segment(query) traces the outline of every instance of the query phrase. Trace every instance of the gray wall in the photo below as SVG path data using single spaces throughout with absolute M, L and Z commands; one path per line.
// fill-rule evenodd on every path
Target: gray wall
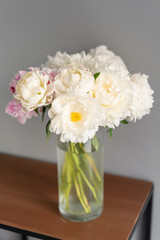
M 8 88 L 9 81 L 18 70 L 25 69 L 30 66 L 36 66 L 47 60 L 47 54 L 53 55 L 59 50 L 71 53 L 89 49 L 101 44 L 105 44 L 110 49 L 123 58 L 132 73 L 141 72 L 150 75 L 150 83 L 155 92 L 154 96 L 155 100 L 154 107 L 149 116 L 144 117 L 141 121 L 117 128 L 114 133 L 112 141 L 109 141 L 107 136 L 105 145 L 106 151 L 105 171 L 112 173 L 145 179 L 153 181 L 155 185 L 152 230 L 152 240 L 160 240 L 160 190 L 159 131 L 160 114 L 159 103 L 159 96 L 160 84 L 159 86 L 160 64 L 159 58 L 160 50 L 160 35 L 159 28 L 160 16 L 159 12 L 160 4 L 159 0 L 107 0 L 82 0 L 78 1 L 72 0 L 44 0 L 29 0 L 25 1 L 17 0 L 0 0 L 0 151 L 2 152 L 31 157 L 48 161 L 56 161 L 55 148 L 56 136 L 52 136 L 48 144 L 46 143 L 45 130 L 45 126 L 40 120 L 36 119 L 29 120 L 25 125 L 20 125 L 17 120 L 11 118 L 5 114 L 5 107 L 11 98 Z M 0 239 L 4 239 L 4 234 L 8 240 L 6 233 L 0 229 Z M 142 239 L 138 233 L 137 233 L 134 239 Z

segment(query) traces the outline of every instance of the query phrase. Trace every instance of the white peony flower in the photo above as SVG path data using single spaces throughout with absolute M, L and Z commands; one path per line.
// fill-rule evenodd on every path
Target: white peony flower
M 37 68 L 32 68 L 32 70 L 23 75 L 18 81 L 16 86 L 16 90 L 14 95 L 16 99 L 20 100 L 20 101 L 22 105 L 27 111 L 31 111 L 41 106 L 47 105 L 52 102 L 53 98 L 53 83 L 50 77 L 46 72 L 38 70 Z
M 88 139 L 92 139 L 100 126 L 104 126 L 105 115 L 102 108 L 95 99 L 88 96 L 80 96 L 72 94 L 66 93 L 68 94 L 63 94 L 57 97 L 52 103 L 52 105 L 48 113 L 51 122 L 49 130 L 58 134 L 62 134 L 60 139 L 62 142 L 66 142 L 70 141 L 75 143 L 80 142 L 86 143 Z
M 131 77 L 133 92 L 133 102 L 131 106 L 130 105 L 131 116 L 129 117 L 128 118 L 129 121 L 133 121 L 132 120 L 136 121 L 136 119 L 140 119 L 145 115 L 150 113 L 150 108 L 152 108 L 154 100 L 152 95 L 154 92 L 151 88 L 148 82 L 148 76 L 147 76 L 143 74 L 132 74 Z
M 46 68 L 45 67 L 52 69 L 59 69 L 68 66 L 82 66 L 86 68 L 91 60 L 91 56 L 86 54 L 84 51 L 80 53 L 72 54 L 70 55 L 65 52 L 63 53 L 59 52 L 58 51 L 54 57 L 48 56 L 48 60 L 44 65 L 43 63 L 42 68 Z
M 95 85 L 92 92 L 91 91 L 92 96 L 96 98 L 103 108 L 104 108 L 106 116 L 106 121 L 105 125 L 109 127 L 110 128 L 114 128 L 114 126 L 118 126 L 121 120 L 125 119 L 130 114 L 129 109 L 129 107 L 132 101 L 132 87 L 130 79 L 128 75 L 126 77 L 126 72 L 117 72 L 109 70 L 108 71 L 100 73 L 100 74 L 96 80 Z
M 118 56 L 117 56 L 112 52 L 107 49 L 107 47 L 102 45 L 103 46 L 100 46 L 90 50 L 88 55 L 90 55 L 94 64 L 90 65 L 90 70 L 92 73 L 96 73 L 99 72 L 104 71 L 109 68 L 113 70 L 120 71 L 120 70 L 124 71 L 128 71 L 126 66 L 122 59 Z
M 114 53 L 108 50 L 106 46 L 100 46 L 98 47 L 90 50 L 88 54 L 86 54 L 84 50 L 80 53 L 72 54 L 70 55 L 65 52 L 63 53 L 59 52 L 58 51 L 54 57 L 48 56 L 48 61 L 41 67 L 43 68 L 47 67 L 48 68 L 55 69 L 59 69 L 68 66 L 82 66 L 85 68 L 87 68 L 94 74 L 98 72 L 105 71 L 107 67 L 116 70 L 127 70 L 127 69 L 124 63 L 120 57 L 115 55 Z
M 63 93 L 72 92 L 80 94 L 86 93 L 91 90 L 94 84 L 94 77 L 92 73 L 86 69 L 82 68 L 72 67 L 67 67 L 63 69 L 56 75 L 54 83 L 54 90 L 56 95 L 63 94 Z

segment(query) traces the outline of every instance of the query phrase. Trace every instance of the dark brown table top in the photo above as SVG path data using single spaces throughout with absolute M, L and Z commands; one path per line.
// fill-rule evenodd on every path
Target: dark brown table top
M 98 219 L 85 223 L 76 223 L 67 221 L 61 217 L 58 211 L 57 180 L 57 170 L 55 164 L 33 160 L 25 158 L 1 154 L 0 155 L 0 224 L 27 231 L 60 239 L 70 240 L 89 239 L 95 240 L 99 239 L 118 240 L 127 240 L 131 233 L 152 190 L 153 185 L 151 182 L 134 179 L 107 174 L 104 177 L 104 210 L 102 214 Z

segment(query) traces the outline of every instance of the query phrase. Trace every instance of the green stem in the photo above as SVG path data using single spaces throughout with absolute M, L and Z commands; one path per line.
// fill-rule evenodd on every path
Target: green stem
M 90 207 L 85 194 L 82 182 L 81 175 L 80 176 L 79 172 L 77 172 L 77 178 L 79 185 L 79 186 L 81 193 L 83 199 L 90 213 Z
M 65 196 L 66 194 L 66 210 L 70 209 L 69 208 L 69 194 L 71 190 L 72 186 L 72 183 L 69 183 L 67 188 L 66 192 Z
M 77 194 L 78 197 L 86 213 L 89 213 L 89 211 L 85 204 L 81 195 L 79 187 L 77 182 L 76 177 L 74 177 L 74 181 L 75 187 Z
M 81 168 L 78 167 L 78 171 L 79 171 L 82 177 L 92 192 L 93 195 L 96 201 L 98 201 L 96 194 L 95 189 L 90 183 L 85 175 L 81 169 Z
M 91 185 L 87 178 L 82 170 L 79 165 L 80 165 L 79 162 L 78 156 L 74 153 L 72 155 L 76 166 L 78 171 L 79 171 L 82 177 L 92 192 L 93 195 L 96 201 L 98 201 L 94 187 Z M 71 143 L 73 151 L 74 149 L 75 151 L 75 145 L 72 143 Z
M 67 168 L 67 154 L 69 153 L 65 153 L 65 160 L 62 171 L 62 177 L 61 175 L 62 179 L 63 180 L 64 180 Z
M 100 201 L 100 191 L 99 193 L 100 185 L 103 183 L 101 182 L 97 182 L 97 178 L 96 180 L 94 175 L 93 177 L 92 171 L 90 171 L 90 168 L 86 161 L 84 161 L 86 170 L 87 170 L 88 175 L 92 182 L 92 184 L 94 187 L 97 194 L 98 201 Z
M 77 176 L 77 179 L 78 181 L 81 194 L 83 200 L 86 205 L 87 209 L 88 207 L 89 213 L 90 211 L 90 207 L 85 194 L 83 185 L 80 173 L 78 172 L 80 171 L 76 171 L 75 176 Z M 78 151 L 74 144 L 71 144 L 70 148 L 72 151 L 72 156 L 73 162 L 75 157 L 76 159 L 76 161 L 79 166 L 79 159 L 77 155 L 74 154 L 78 154 Z M 74 152 L 76 153 L 73 153 Z
M 73 166 L 73 162 L 71 158 L 71 153 L 69 152 L 68 151 L 65 155 L 65 160 L 62 172 L 62 181 L 64 186 L 64 190 L 65 194 L 62 200 L 62 204 L 63 203 L 65 198 L 66 198 L 66 210 L 70 209 L 69 208 L 69 196 L 72 186 L 74 170 Z
M 77 144 L 71 143 L 69 145 L 68 151 L 65 155 L 65 160 L 62 171 L 62 177 L 61 175 L 63 189 L 64 193 L 64 197 L 62 201 L 64 201 L 65 198 L 66 200 L 66 210 L 69 210 L 69 196 L 72 189 L 73 184 L 74 185 L 77 195 L 77 196 L 83 207 L 86 213 L 92 212 L 91 211 L 90 206 L 87 199 L 84 189 L 84 183 L 88 186 L 91 191 L 93 195 L 93 196 L 97 202 L 99 201 L 98 190 L 97 191 L 98 188 L 96 180 L 95 180 L 93 175 L 91 175 L 89 169 L 86 169 L 90 175 L 89 179 L 91 179 L 91 182 L 90 182 L 82 169 L 81 164 L 81 157 L 85 160 L 87 159 L 89 164 L 85 161 L 84 162 L 87 168 L 90 168 L 89 167 L 89 165 L 91 166 L 96 177 L 100 183 L 102 182 L 101 178 L 96 167 L 92 158 L 85 150 L 81 144 L 82 143 L 78 143 L 78 146 L 75 145 Z M 80 158 L 77 154 L 82 153 Z M 93 182 L 93 187 L 92 185 Z
M 99 182 L 102 182 L 102 180 L 97 169 L 91 156 L 87 153 L 86 152 L 82 145 L 81 144 L 80 142 L 79 145 L 80 147 L 84 153 L 85 158 L 87 159 L 91 166 Z

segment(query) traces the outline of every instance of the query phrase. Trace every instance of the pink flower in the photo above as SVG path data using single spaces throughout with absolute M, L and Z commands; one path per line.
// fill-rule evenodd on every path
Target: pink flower
M 22 76 L 23 75 L 27 72 L 24 70 L 20 70 L 20 72 L 19 70 L 17 74 L 15 74 L 15 78 L 14 79 L 18 81 Z
M 50 85 L 49 84 L 54 82 L 55 78 L 55 77 L 57 74 L 58 73 L 56 69 L 46 69 L 48 68 L 42 70 L 43 74 L 47 74 L 49 77 L 48 83 L 46 84 Z
M 49 74 L 52 79 L 53 82 L 56 75 L 57 75 L 57 71 L 56 70 L 52 70 Z
M 27 121 L 26 120 L 31 118 L 32 116 L 36 117 L 39 115 L 34 111 L 32 111 L 28 112 L 24 110 L 20 102 L 21 101 L 19 101 L 15 99 L 14 99 L 10 101 L 7 106 L 5 112 L 13 117 L 17 118 L 20 123 L 23 124 Z
M 10 90 L 11 94 L 14 94 L 15 93 L 16 83 L 17 85 L 17 80 L 14 79 L 13 78 L 9 84 L 10 86 Z
M 11 94 L 14 94 L 15 92 L 17 82 L 22 76 L 23 75 L 27 72 L 25 71 L 21 70 L 23 71 L 18 71 L 17 75 L 16 73 L 13 79 L 11 81 L 9 85 L 10 86 L 10 90 Z

